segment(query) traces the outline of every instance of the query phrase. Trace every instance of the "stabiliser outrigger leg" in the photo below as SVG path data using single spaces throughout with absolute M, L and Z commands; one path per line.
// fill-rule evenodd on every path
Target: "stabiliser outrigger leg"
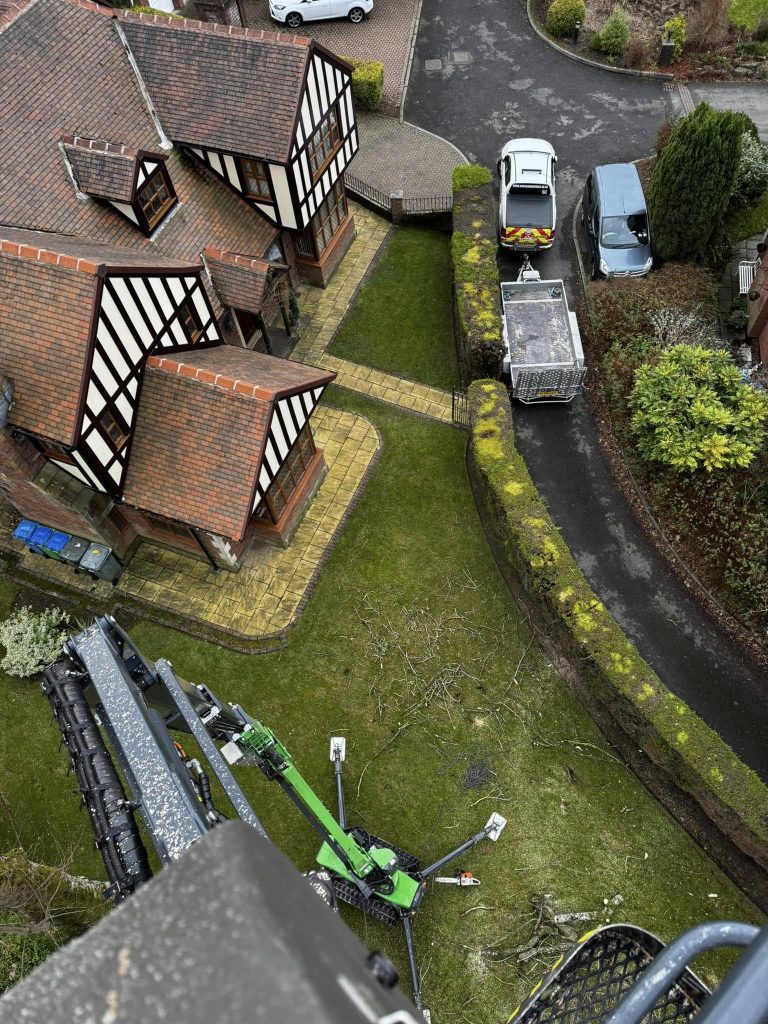
M 168 661 L 147 662 L 111 616 L 105 616 L 66 642 L 63 658 L 44 670 L 43 685 L 67 747 L 111 884 L 109 894 L 119 903 L 152 874 L 135 815 L 139 815 L 162 865 L 169 864 L 225 817 L 213 804 L 209 771 L 217 778 L 235 814 L 267 839 L 263 827 L 231 771 L 231 764 L 256 764 L 267 778 L 276 781 L 323 839 L 316 861 L 330 878 L 335 896 L 388 925 L 402 923 L 416 1005 L 423 1011 L 411 920 L 421 904 L 430 876 L 484 839 L 497 840 L 507 821 L 495 812 L 477 834 L 421 871 L 418 858 L 364 830 L 347 824 L 342 775 L 346 744 L 341 736 L 330 741 L 338 801 L 338 820 L 334 818 L 297 769 L 288 751 L 267 726 L 235 704 L 224 704 L 204 685 L 195 686 L 176 677 Z M 208 768 L 197 757 L 189 756 L 169 730 L 192 734 Z M 131 793 L 128 797 L 111 757 L 110 748 Z
M 412 918 L 419 907 L 430 877 L 484 839 L 498 840 L 507 820 L 494 811 L 482 830 L 427 867 L 419 870 L 419 862 L 416 857 L 360 829 L 348 830 L 367 850 L 383 850 L 393 855 L 396 863 L 390 862 L 390 891 L 378 890 L 368 897 L 347 883 L 345 871 L 335 862 L 332 849 L 325 842 L 317 856 L 317 861 L 330 871 L 337 897 L 359 908 L 365 913 L 391 925 L 402 923 L 415 1005 L 429 1018 L 428 1012 L 422 1006 L 419 975 L 416 962 L 412 926 Z M 346 741 L 344 737 L 332 737 L 330 747 L 330 759 L 334 765 L 338 804 L 338 822 L 345 828 L 346 816 L 342 776 L 342 764 L 345 759 Z

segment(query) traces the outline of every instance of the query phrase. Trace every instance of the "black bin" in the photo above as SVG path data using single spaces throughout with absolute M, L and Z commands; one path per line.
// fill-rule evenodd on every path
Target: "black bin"
M 60 560 L 74 568 L 76 572 L 79 571 L 79 563 L 85 554 L 91 546 L 91 542 L 81 537 L 72 536 L 59 553 Z
M 84 571 L 94 578 L 106 580 L 115 585 L 119 579 L 123 569 L 120 563 L 109 547 L 99 544 L 91 544 L 81 559 L 79 566 L 80 570 Z

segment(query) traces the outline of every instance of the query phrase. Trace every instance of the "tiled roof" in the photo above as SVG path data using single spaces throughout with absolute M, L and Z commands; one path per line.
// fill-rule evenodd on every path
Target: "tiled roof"
M 165 357 L 151 357 L 147 363 L 123 498 L 134 506 L 217 533 L 237 541 L 242 539 L 252 512 L 252 500 L 266 438 L 271 405 L 276 393 L 288 386 L 288 391 L 298 386 L 299 377 L 306 387 L 319 386 L 334 375 L 246 350 L 223 346 L 190 353 L 183 362 Z
M 74 444 L 80 396 L 89 353 L 89 339 L 94 303 L 96 266 L 88 261 L 48 253 L 39 258 L 30 255 L 38 251 L 4 240 L 0 245 L 0 366 L 13 383 L 14 403 L 8 417 L 12 424 L 66 444 Z
M 0 225 L 0 240 L 7 244 L 7 252 L 14 246 L 22 251 L 18 254 L 31 259 L 39 259 L 44 262 L 65 262 L 68 258 L 80 262 L 80 268 L 95 274 L 100 267 L 159 269 L 169 271 L 196 271 L 202 269 L 202 263 L 178 259 L 149 251 L 135 249 L 125 246 L 113 245 L 83 237 L 37 231 Z M 57 255 L 59 260 L 50 257 Z
M 121 16 L 123 28 L 166 132 L 172 140 L 287 164 L 311 40 L 294 36 L 149 15 L 125 13 Z
M 114 140 L 130 149 L 156 152 L 161 143 L 118 33 L 113 10 L 73 0 L 34 0 L 10 23 L 0 30 L 0 223 L 90 237 L 109 243 L 198 263 L 205 245 L 255 256 L 264 256 L 278 234 L 277 229 L 196 160 L 179 149 L 169 151 L 166 166 L 180 202 L 159 231 L 149 239 L 107 203 L 93 198 L 79 199 L 59 143 L 65 135 Z
M 203 255 L 211 274 L 214 286 L 224 305 L 255 313 L 260 311 L 270 265 L 266 261 L 206 248 Z
M 139 152 L 135 149 L 103 141 L 88 139 L 77 136 L 65 136 L 62 141 L 81 192 L 113 200 L 129 202 L 133 199 Z
M 95 277 L 101 266 L 159 266 L 158 260 L 141 253 L 77 238 L 0 227 L 0 368 L 14 383 L 14 404 L 9 415 L 10 423 L 64 444 L 74 444 L 81 393 L 90 357 L 90 332 L 94 311 Z M 161 261 L 163 269 L 191 269 L 187 263 L 166 259 Z
M 167 357 L 150 357 L 150 364 L 163 369 L 168 373 L 195 378 L 206 383 L 256 397 L 272 399 L 306 390 L 327 386 L 337 377 L 334 372 L 291 360 L 281 359 L 239 347 L 227 346 L 197 350 L 193 349 Z

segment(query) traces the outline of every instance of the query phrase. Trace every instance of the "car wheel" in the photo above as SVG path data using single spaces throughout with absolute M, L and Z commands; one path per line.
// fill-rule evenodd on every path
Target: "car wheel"
M 364 17 L 364 11 L 359 7 L 353 7 L 349 12 L 348 17 L 351 22 L 357 24 L 361 23 Z
M 596 281 L 598 278 L 598 267 L 594 254 L 591 257 L 591 280 Z
M 303 20 L 301 15 L 296 12 L 292 12 L 287 15 L 286 19 L 286 23 L 290 28 L 295 29 L 301 25 Z

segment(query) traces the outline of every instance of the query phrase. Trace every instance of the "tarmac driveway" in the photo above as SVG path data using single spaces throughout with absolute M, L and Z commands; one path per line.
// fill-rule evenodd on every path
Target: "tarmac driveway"
M 406 118 L 449 139 L 471 158 L 494 168 L 502 144 L 514 135 L 549 138 L 558 153 L 558 240 L 552 250 L 533 260 L 544 277 L 564 278 L 571 303 L 580 288 L 570 230 L 572 213 L 588 170 L 597 163 L 630 161 L 652 152 L 658 125 L 668 112 L 679 109 L 678 95 L 661 81 L 614 74 L 575 63 L 547 46 L 529 27 L 522 0 L 478 0 L 469 7 L 464 0 L 425 0 L 406 105 Z M 766 684 L 763 676 L 727 641 L 650 543 L 615 484 L 600 451 L 594 422 L 584 402 L 578 399 L 569 406 L 515 407 L 516 440 L 535 482 L 587 579 L 645 658 L 667 684 L 704 718 L 763 779 L 768 780 Z M 719 93 L 707 89 L 707 98 L 722 106 L 739 103 L 743 90 L 731 94 L 723 87 Z M 502 257 L 502 277 L 516 274 L 518 261 Z M 766 92 L 749 93 L 759 105 Z

